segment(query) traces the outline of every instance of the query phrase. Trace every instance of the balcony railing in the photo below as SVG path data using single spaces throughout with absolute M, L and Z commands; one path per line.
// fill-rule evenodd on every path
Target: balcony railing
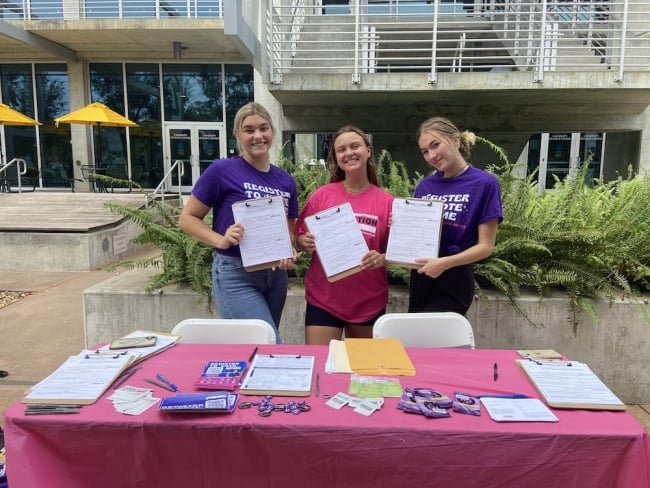
M 363 75 L 371 73 L 428 72 L 429 83 L 436 83 L 441 72 L 490 72 L 521 71 L 530 72 L 533 82 L 542 82 L 545 73 L 553 71 L 611 71 L 613 81 L 621 81 L 625 71 L 650 70 L 650 4 L 645 0 L 590 0 L 568 1 L 547 0 L 531 1 L 505 0 L 447 1 L 435 0 L 430 2 L 351 0 L 350 5 L 329 7 L 307 0 L 288 0 L 273 2 L 268 0 L 265 33 L 269 82 L 280 84 L 284 74 L 309 74 L 350 73 L 352 83 L 358 83 Z
M 111 19 L 150 18 L 223 18 L 223 0 L 21 0 L 5 0 L 0 3 L 0 20 L 57 20 L 92 19 L 107 18 Z

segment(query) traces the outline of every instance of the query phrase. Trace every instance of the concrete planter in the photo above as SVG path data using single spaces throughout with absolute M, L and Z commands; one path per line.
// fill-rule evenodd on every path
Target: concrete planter
M 576 335 L 568 320 L 569 312 L 566 299 L 561 295 L 554 295 L 541 300 L 536 296 L 523 296 L 520 300 L 521 306 L 535 323 L 544 324 L 542 328 L 532 326 L 501 296 L 489 293 L 487 302 L 475 301 L 467 315 L 474 328 L 477 347 L 499 349 L 533 349 L 552 348 L 574 360 L 586 362 L 599 377 L 626 403 L 650 403 L 650 327 L 643 317 L 648 316 L 648 300 L 629 301 L 617 300 L 611 304 L 603 302 L 595 305 L 601 324 L 593 324 L 590 318 L 583 313 Z M 137 329 L 144 329 L 169 332 L 175 324 L 186 318 L 210 318 L 218 315 L 209 309 L 207 301 L 185 287 L 169 286 L 159 292 L 151 293 L 144 291 L 152 275 L 160 272 L 154 269 L 126 271 L 84 291 L 84 302 L 86 342 L 87 346 L 108 341 Z M 303 343 L 304 303 L 304 292 L 301 286 L 291 283 L 280 327 L 281 334 L 287 343 Z M 407 308 L 407 289 L 402 286 L 393 286 L 387 312 L 404 312 Z

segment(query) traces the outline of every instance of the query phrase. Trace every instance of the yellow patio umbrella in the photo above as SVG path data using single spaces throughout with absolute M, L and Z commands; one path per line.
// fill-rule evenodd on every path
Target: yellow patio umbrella
M 101 126 L 122 127 L 138 127 L 138 124 L 119 114 L 100 102 L 93 102 L 86 106 L 54 119 L 57 126 L 61 123 L 75 124 L 98 125 L 98 136 L 101 145 Z M 101 147 L 99 147 L 99 154 L 101 154 Z
M 57 126 L 61 123 L 93 125 L 119 127 L 137 127 L 138 125 L 127 118 L 114 111 L 102 103 L 94 102 L 93 103 L 55 119 L 55 122 Z
M 41 125 L 41 123 L 13 109 L 6 104 L 0 103 L 0 125 L 15 126 L 34 126 Z M 0 146 L 0 165 L 3 161 L 7 161 L 6 155 L 4 153 L 4 147 Z
M 0 124 L 11 126 L 32 126 L 41 125 L 41 123 L 21 113 L 2 103 L 0 103 Z

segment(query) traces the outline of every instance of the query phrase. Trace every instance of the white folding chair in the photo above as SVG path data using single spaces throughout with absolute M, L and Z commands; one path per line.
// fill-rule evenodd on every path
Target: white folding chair
M 190 318 L 180 322 L 173 328 L 171 333 L 182 337 L 178 342 L 185 343 L 218 344 L 276 344 L 276 336 L 274 327 L 267 322 L 259 319 L 208 319 Z
M 386 314 L 377 319 L 373 327 L 373 338 L 399 338 L 405 347 L 440 347 L 468 348 L 475 349 L 475 343 L 473 330 L 470 322 L 462 315 L 452 312 L 432 312 L 428 313 L 392 313 Z

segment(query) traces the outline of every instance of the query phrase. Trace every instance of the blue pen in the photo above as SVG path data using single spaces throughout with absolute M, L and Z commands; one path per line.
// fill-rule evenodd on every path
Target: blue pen
M 168 379 L 164 376 L 162 374 L 158 373 L 156 376 L 158 379 L 166 384 L 174 391 L 178 391 L 178 387 L 174 384 Z

